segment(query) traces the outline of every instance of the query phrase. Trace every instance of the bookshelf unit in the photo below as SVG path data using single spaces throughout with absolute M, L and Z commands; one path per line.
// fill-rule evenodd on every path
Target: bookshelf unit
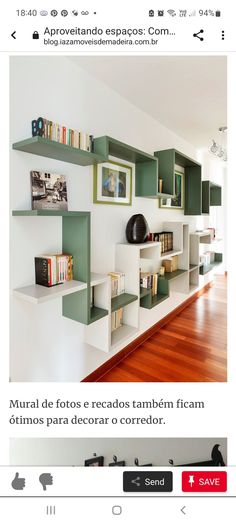
M 197 232 L 190 235 L 190 263 L 194 265 L 198 266 L 198 271 L 199 275 L 203 276 L 207 274 L 223 262 L 223 257 L 222 253 L 215 252 L 211 250 L 214 254 L 214 260 L 209 264 L 205 265 L 200 262 L 200 255 L 204 253 L 206 250 L 205 248 L 213 247 L 217 244 L 211 240 L 211 235 L 207 230 L 202 232 Z M 192 281 L 195 276 L 195 269 L 192 270 L 193 275 L 192 276 Z
M 155 151 L 154 154 L 158 159 L 159 163 L 159 176 L 163 181 L 163 188 L 166 192 L 175 193 L 175 177 L 176 165 L 183 167 L 185 171 L 184 176 L 185 184 L 184 198 L 185 202 L 184 207 L 184 215 L 201 215 L 202 211 L 202 195 L 201 172 L 201 165 L 195 161 L 175 149 L 167 149 L 169 150 Z
M 123 243 L 115 245 L 115 270 L 125 272 L 125 293 L 111 299 L 111 281 L 109 276 L 91 272 L 90 233 L 90 212 L 39 210 L 16 210 L 11 213 L 16 220 L 25 217 L 34 220 L 41 220 L 44 227 L 46 220 L 53 216 L 61 218 L 62 240 L 62 252 L 70 253 L 73 257 L 74 280 L 49 288 L 33 284 L 13 290 L 13 296 L 36 305 L 60 297 L 62 298 L 62 316 L 84 325 L 85 342 L 104 352 L 114 351 L 127 344 L 140 333 L 141 324 L 140 319 L 141 311 L 150 316 L 154 308 L 158 309 L 161 319 L 163 314 L 160 305 L 165 303 L 171 311 L 176 305 L 175 298 L 182 294 L 187 296 L 199 286 L 199 274 L 206 270 L 199 263 L 199 243 L 210 243 L 210 234 L 196 235 L 189 235 L 189 224 L 182 222 L 163 222 L 163 231 L 173 231 L 173 251 L 161 254 L 161 242 L 149 242 L 142 244 L 133 244 Z M 219 187 L 214 184 L 202 186 L 201 177 L 201 165 L 174 149 L 155 152 L 153 156 L 108 136 L 94 138 L 94 152 L 85 151 L 41 137 L 34 137 L 13 144 L 13 150 L 58 160 L 82 166 L 90 166 L 107 161 L 112 156 L 135 164 L 136 197 L 161 198 L 174 196 L 175 176 L 175 164 L 185 168 L 185 214 L 199 216 L 202 212 L 202 187 L 209 192 L 209 205 L 220 205 Z M 158 293 L 152 297 L 151 289 L 140 288 L 140 269 L 144 271 L 157 272 L 163 260 L 178 255 L 178 270 L 158 277 Z M 123 307 L 123 326 L 111 332 L 111 314 Z M 222 261 L 222 255 L 218 253 L 210 269 Z M 163 192 L 159 193 L 159 176 L 163 181 Z
M 189 255 L 189 228 L 188 224 L 179 222 L 163 222 L 163 230 L 168 231 L 173 231 L 173 250 L 167 253 L 161 254 L 161 242 L 147 242 L 143 244 L 131 244 L 125 243 L 116 245 L 116 253 L 115 257 L 117 268 L 125 273 L 127 285 L 129 286 L 131 292 L 137 295 L 139 299 L 139 303 L 142 308 L 151 309 L 157 306 L 170 297 L 172 291 L 176 291 L 180 293 L 188 293 Z M 174 255 L 178 255 L 178 269 L 171 273 L 166 273 L 158 278 L 158 291 L 157 295 L 152 296 L 150 289 L 140 287 L 140 269 L 145 272 L 157 272 L 162 264 L 163 259 L 170 258 Z

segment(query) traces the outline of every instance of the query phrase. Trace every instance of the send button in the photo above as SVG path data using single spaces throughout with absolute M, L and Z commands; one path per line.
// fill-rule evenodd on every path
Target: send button
M 162 471 L 155 471 L 157 472 L 149 471 L 139 471 L 127 471 L 123 473 L 123 491 L 126 492 L 172 492 L 173 488 L 173 476 L 172 472 Z

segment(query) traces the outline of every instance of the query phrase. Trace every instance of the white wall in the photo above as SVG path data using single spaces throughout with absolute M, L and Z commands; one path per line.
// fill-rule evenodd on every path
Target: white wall
M 104 456 L 104 465 L 106 466 L 113 461 L 113 455 L 117 456 L 118 460 L 125 460 L 127 466 L 134 466 L 134 459 L 138 457 L 140 465 L 147 463 L 151 463 L 155 466 L 169 466 L 168 459 L 173 459 L 175 465 L 203 461 L 211 459 L 211 450 L 215 444 L 220 444 L 220 450 L 223 456 L 225 464 L 227 461 L 227 439 L 221 438 L 161 438 L 157 439 L 151 438 L 120 438 L 94 439 L 96 438 L 80 439 L 62 439 L 58 438 L 44 439 L 35 438 L 33 439 L 10 439 L 10 465 L 39 466 L 80 466 L 84 465 L 84 460 L 93 457 L 93 453 Z
M 164 127 L 78 67 L 70 59 L 63 57 L 11 57 L 11 127 L 11 143 L 31 136 L 31 119 L 41 116 L 72 128 L 87 131 L 96 136 L 109 135 L 150 153 L 160 149 L 175 148 L 196 159 L 197 151 L 189 144 Z M 61 298 L 36 307 L 12 297 L 11 304 L 11 354 L 10 373 L 12 381 L 78 381 L 104 362 L 109 356 L 83 343 L 84 326 L 61 316 Z M 191 231 L 196 230 L 196 217 L 183 217 L 183 212 L 159 209 L 157 201 L 139 198 L 134 198 L 132 207 L 93 205 L 92 200 L 92 167 L 82 167 L 11 150 L 11 196 L 10 209 L 30 209 L 30 170 L 42 170 L 65 174 L 67 178 L 70 210 L 82 210 L 91 211 L 92 232 L 92 271 L 106 273 L 114 268 L 114 244 L 124 240 L 125 225 L 132 214 L 139 212 L 144 214 L 152 231 L 160 229 L 163 221 L 172 220 L 184 220 L 189 222 Z M 20 287 L 34 282 L 34 256 L 47 251 L 61 251 L 61 218 L 41 218 L 11 217 L 11 288 Z M 155 309 L 151 316 L 155 322 Z

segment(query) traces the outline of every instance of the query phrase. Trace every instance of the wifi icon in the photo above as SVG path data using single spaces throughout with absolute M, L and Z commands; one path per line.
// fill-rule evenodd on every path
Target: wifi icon
M 168 14 L 173 17 L 176 16 L 176 11 L 171 9 L 167 11 Z

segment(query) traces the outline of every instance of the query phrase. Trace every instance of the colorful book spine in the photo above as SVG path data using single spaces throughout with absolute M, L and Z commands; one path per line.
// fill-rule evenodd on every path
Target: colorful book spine
M 76 130 L 67 128 L 59 124 L 44 118 L 40 117 L 36 120 L 32 120 L 31 125 L 32 132 L 32 136 L 40 136 L 53 141 L 68 145 L 75 148 L 84 150 L 89 152 L 93 151 L 93 135 Z

